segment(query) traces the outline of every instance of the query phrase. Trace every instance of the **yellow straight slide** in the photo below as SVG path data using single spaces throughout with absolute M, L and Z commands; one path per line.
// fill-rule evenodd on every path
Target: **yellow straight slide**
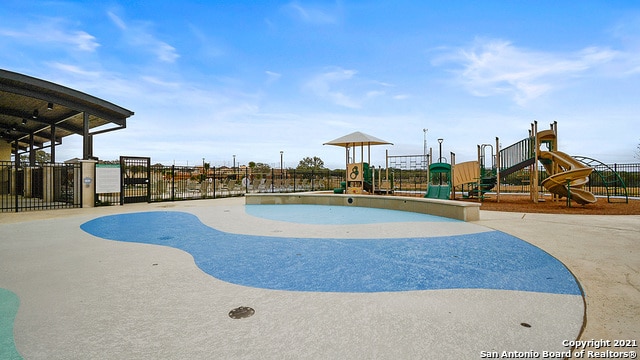
M 595 203 L 597 199 L 592 193 L 582 188 L 589 180 L 589 176 L 593 170 L 591 167 L 586 166 L 567 154 L 559 151 L 550 152 L 544 151 L 539 154 L 541 159 L 551 160 L 543 163 L 548 173 L 553 174 L 541 182 L 543 186 L 552 193 L 566 198 L 570 193 L 571 199 L 581 204 Z

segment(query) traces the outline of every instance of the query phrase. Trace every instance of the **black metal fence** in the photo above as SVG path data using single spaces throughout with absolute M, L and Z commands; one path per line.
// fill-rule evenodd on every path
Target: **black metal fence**
M 307 191 L 330 191 L 341 186 L 344 179 L 344 170 L 301 171 L 290 169 L 272 169 L 266 172 L 253 172 L 247 168 L 233 170 L 227 167 L 204 169 L 197 166 L 173 166 L 153 165 L 150 172 L 150 202 L 190 200 L 239 196 L 250 193 L 302 192 Z M 427 190 L 428 179 L 426 170 L 422 169 L 409 170 L 394 168 L 387 169 L 375 168 L 374 182 L 388 179 L 393 180 L 394 191 L 397 195 L 414 196 L 423 196 Z M 600 174 L 606 173 L 608 168 L 615 169 L 625 183 L 628 197 L 640 197 L 640 163 L 636 164 L 619 164 L 607 165 L 607 169 L 600 170 Z M 501 193 L 530 193 L 529 170 L 526 168 L 509 174 L 501 183 Z M 602 178 L 594 172 L 589 179 L 588 190 L 599 196 L 623 196 L 622 187 L 603 183 Z M 97 194 L 98 204 L 118 204 L 119 194 Z M 539 171 L 540 182 L 548 176 L 542 166 Z M 545 192 L 544 188 L 540 187 L 540 191 Z
M 82 202 L 81 193 L 82 173 L 81 164 L 75 163 L 31 164 L 22 161 L 18 166 L 15 162 L 0 162 L 0 212 L 17 212 L 29 210 L 38 210 L 81 207 Z
M 640 163 L 630 164 L 614 164 L 609 165 L 603 164 L 594 166 L 594 171 L 590 176 L 590 180 L 588 186 L 588 190 L 597 195 L 608 196 L 618 196 L 640 197 Z
M 344 170 L 303 171 L 291 169 L 271 169 L 260 173 L 247 168 L 238 168 L 216 167 L 208 168 L 189 166 L 173 166 L 155 165 L 150 167 L 149 178 L 149 202 L 189 200 L 238 196 L 248 193 L 261 193 L 319 191 L 330 191 L 340 187 L 344 179 Z M 17 166 L 14 162 L 0 162 L 0 212 L 15 212 L 28 210 L 70 208 L 81 208 L 82 164 L 37 164 L 33 166 L 24 162 Z M 619 197 L 640 197 L 640 163 L 626 164 L 595 165 L 587 189 L 598 196 Z M 423 196 L 427 189 L 428 179 L 425 169 L 407 170 L 393 169 L 375 169 L 374 181 L 389 178 L 393 180 L 394 190 L 398 195 Z M 504 177 L 501 186 L 501 193 L 529 193 L 529 169 L 523 169 Z M 120 203 L 120 193 L 96 193 L 96 205 L 112 205 Z M 612 171 L 620 178 L 621 182 L 612 182 Z M 540 181 L 547 176 L 543 168 L 540 168 Z
M 247 193 L 301 192 L 308 191 L 327 191 L 339 187 L 344 175 L 344 170 L 333 171 L 329 170 L 311 171 L 303 171 L 292 169 L 271 169 L 265 172 L 259 172 L 253 171 L 249 168 L 238 168 L 218 167 L 204 168 L 200 166 L 179 166 L 151 165 L 149 173 L 149 202 L 192 200 L 242 196 Z M 120 193 L 98 193 L 96 197 L 96 205 L 113 205 L 120 203 Z

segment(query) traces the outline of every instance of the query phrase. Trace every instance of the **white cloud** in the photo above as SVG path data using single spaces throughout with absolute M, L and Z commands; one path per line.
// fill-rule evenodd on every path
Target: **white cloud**
M 94 52 L 100 45 L 94 36 L 82 30 L 69 30 L 64 22 L 59 19 L 49 18 L 51 19 L 45 19 L 37 23 L 26 24 L 23 30 L 4 29 L 0 28 L 0 35 L 11 38 L 19 39 L 19 41 L 27 41 L 30 43 L 37 43 L 50 45 L 59 45 L 65 47 L 71 46 L 73 49 L 80 50 L 84 52 Z
M 265 73 L 267 76 L 267 83 L 271 83 L 275 82 L 281 78 L 282 74 L 276 72 L 270 71 L 265 71 Z
M 458 64 L 462 67 L 455 71 L 458 80 L 468 91 L 477 96 L 506 95 L 512 97 L 515 102 L 521 105 L 555 90 L 569 79 L 581 75 L 615 59 L 620 53 L 607 48 L 589 47 L 573 53 L 563 54 L 531 50 L 517 47 L 508 41 L 491 39 L 487 40 L 478 40 L 469 48 L 457 49 L 434 61 L 435 65 L 453 62 Z
M 107 12 L 107 14 L 108 16 L 116 26 L 122 30 L 126 30 L 127 28 L 126 23 L 119 17 L 115 14 L 112 12 L 111 11 Z
M 222 56 L 226 54 L 224 47 L 220 42 L 213 39 L 204 31 L 199 27 L 195 25 L 190 23 L 188 26 L 193 38 L 199 43 L 199 48 L 195 50 L 205 58 L 217 58 Z
M 381 96 L 385 94 L 385 92 L 383 91 L 373 90 L 368 92 L 367 91 L 366 97 L 368 98 L 372 98 Z
M 393 96 L 393 99 L 398 100 L 405 100 L 410 98 L 411 96 L 407 94 L 398 94 Z
M 389 88 L 394 88 L 395 85 L 385 82 L 369 79 L 365 77 L 359 76 L 357 70 L 345 69 L 338 67 L 333 67 L 313 76 L 310 80 L 305 83 L 304 88 L 319 97 L 336 105 L 352 109 L 361 109 L 367 105 L 380 105 L 386 98 L 399 100 L 408 98 L 408 95 L 398 94 L 394 95 L 389 93 Z
M 343 92 L 343 90 L 336 90 L 334 86 L 348 80 L 352 79 L 357 72 L 354 70 L 347 70 L 339 68 L 334 70 L 322 73 L 315 76 L 306 84 L 306 88 L 310 89 L 316 95 L 329 100 L 338 105 L 350 108 L 360 108 L 361 104 Z
M 54 63 L 50 63 L 50 66 L 55 69 L 61 70 L 67 73 L 80 76 L 86 78 L 90 78 L 94 80 L 100 77 L 100 72 L 86 70 L 78 66 L 74 65 L 56 62 Z
M 137 49 L 141 49 L 156 55 L 157 59 L 163 62 L 172 63 L 176 61 L 180 56 L 178 53 L 176 48 L 167 43 L 156 38 L 149 29 L 149 24 L 142 22 L 135 22 L 131 24 L 126 23 L 123 19 L 112 12 L 107 12 L 108 16 L 115 25 L 122 31 L 125 41 L 131 46 Z
M 337 23 L 339 19 L 339 15 L 337 10 L 323 9 L 307 5 L 302 5 L 295 1 L 286 5 L 285 9 L 289 11 L 294 17 L 306 23 L 315 24 L 332 24 Z
M 640 73 L 640 14 L 631 14 L 618 22 L 610 31 L 614 39 L 616 39 L 619 43 L 624 52 L 621 57 L 619 66 L 613 70 L 622 76 L 636 75 L 636 74 Z

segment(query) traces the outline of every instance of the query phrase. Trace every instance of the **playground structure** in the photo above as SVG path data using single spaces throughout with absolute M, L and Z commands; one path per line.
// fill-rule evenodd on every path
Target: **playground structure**
M 528 184 L 530 200 L 535 203 L 545 200 L 541 197 L 545 190 L 553 195 L 553 202 L 566 197 L 567 206 L 571 206 L 572 201 L 582 205 L 597 203 L 597 198 L 588 188 L 590 174 L 595 173 L 606 188 L 607 201 L 611 203 L 614 198 L 624 198 L 628 204 L 628 196 L 625 184 L 617 172 L 598 160 L 582 156 L 572 156 L 558 150 L 557 122 L 550 123 L 550 129 L 538 131 L 537 122 L 533 121 L 529 132 L 529 136 L 501 150 L 499 138 L 495 138 L 495 144 L 486 144 L 478 145 L 477 160 L 456 164 L 455 153 L 451 152 L 449 163 L 442 155 L 442 139 L 438 139 L 440 146 L 440 153 L 437 162 L 432 162 L 433 156 L 431 148 L 429 154 L 390 156 L 387 151 L 385 169 L 370 166 L 370 145 L 392 144 L 383 140 L 358 132 L 353 133 L 324 144 L 346 147 L 346 178 L 341 187 L 334 189 L 334 193 L 361 194 L 391 194 L 396 190 L 393 172 L 389 174 L 390 168 L 397 170 L 408 170 L 427 174 L 421 177 L 426 183 L 422 182 L 422 187 L 415 186 L 414 192 L 420 191 L 424 198 L 439 199 L 455 199 L 458 193 L 467 198 L 476 198 L 482 202 L 487 192 L 495 193 L 496 201 L 500 201 L 501 186 L 511 174 L 524 174 L 528 179 L 521 179 Z M 368 153 L 367 161 L 364 161 L 364 145 L 367 145 Z M 356 160 L 356 147 L 360 146 L 360 160 Z M 539 163 L 544 167 L 544 172 L 540 170 Z
M 540 201 L 540 185 L 553 195 L 553 201 L 566 197 L 567 206 L 571 206 L 571 200 L 583 205 L 594 203 L 598 200 L 594 194 L 586 189 L 590 174 L 595 171 L 607 188 L 607 200 L 611 203 L 610 188 L 616 188 L 615 195 L 619 195 L 616 189 L 622 189 L 621 195 L 628 201 L 626 187 L 620 176 L 612 168 L 606 173 L 596 170 L 592 165 L 605 165 L 595 159 L 579 156 L 572 156 L 558 150 L 557 133 L 557 122 L 551 123 L 548 130 L 538 131 L 537 122 L 533 122 L 528 137 L 494 153 L 492 144 L 478 145 L 478 161 L 473 161 L 457 164 L 452 161 L 453 183 L 453 189 L 459 187 L 464 194 L 464 185 L 469 187 L 466 197 L 476 197 L 481 200 L 487 192 L 495 190 L 498 202 L 500 196 L 501 180 L 519 170 L 528 170 L 531 200 L 535 203 Z M 538 162 L 542 164 L 546 172 L 547 177 L 540 181 Z M 488 165 L 486 152 L 487 148 L 491 149 L 490 159 L 492 163 Z M 499 149 L 499 138 L 496 137 L 496 143 L 495 148 Z M 452 191 L 451 198 L 455 197 Z M 456 158 L 452 153 L 452 159 Z

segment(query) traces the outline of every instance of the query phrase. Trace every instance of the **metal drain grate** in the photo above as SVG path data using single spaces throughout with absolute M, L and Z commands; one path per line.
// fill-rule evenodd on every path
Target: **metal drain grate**
M 249 307 L 242 306 L 231 310 L 228 314 L 230 318 L 236 319 L 240 319 L 249 317 L 253 315 L 254 315 L 255 311 L 254 309 Z

